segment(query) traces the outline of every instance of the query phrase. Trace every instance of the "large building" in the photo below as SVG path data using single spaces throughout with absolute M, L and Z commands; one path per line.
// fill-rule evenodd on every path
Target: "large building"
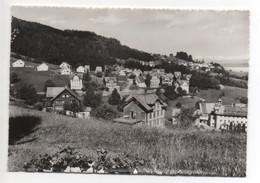
M 70 78 L 70 88 L 74 90 L 81 90 L 83 87 L 82 76 L 78 74 L 74 75 Z
M 200 111 L 201 115 L 199 119 L 201 123 L 203 123 L 207 124 L 211 127 L 218 129 L 234 130 L 235 128 L 244 131 L 248 130 L 247 129 L 247 107 L 248 106 L 239 104 L 225 105 L 223 105 L 221 101 L 220 99 L 219 103 L 200 103 L 199 108 L 200 106 Z
M 167 106 L 167 104 L 162 101 L 158 96 L 152 93 L 144 93 L 146 94 L 135 95 L 131 95 L 125 100 L 125 104 L 123 106 L 123 112 L 125 117 L 129 119 L 135 120 L 138 124 L 138 126 L 159 127 L 163 127 L 165 124 L 165 110 Z

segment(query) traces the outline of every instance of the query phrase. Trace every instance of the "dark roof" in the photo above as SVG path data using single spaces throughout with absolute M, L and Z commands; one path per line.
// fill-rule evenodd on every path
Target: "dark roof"
M 117 76 L 117 80 L 120 81 L 127 81 L 127 76 Z
M 149 111 L 153 109 L 152 106 L 156 103 L 154 102 L 159 101 L 162 105 L 162 107 L 166 107 L 168 105 L 162 101 L 158 96 L 152 93 L 147 93 L 147 94 L 131 95 L 124 101 L 126 102 L 124 106 L 130 103 L 131 101 L 135 100 L 139 102 L 147 111 Z
M 50 100 L 53 101 L 54 100 L 59 96 L 66 90 L 67 91 L 73 96 L 80 101 L 81 101 L 81 99 L 79 95 L 74 91 L 69 88 L 65 87 L 62 91 L 53 98 Z

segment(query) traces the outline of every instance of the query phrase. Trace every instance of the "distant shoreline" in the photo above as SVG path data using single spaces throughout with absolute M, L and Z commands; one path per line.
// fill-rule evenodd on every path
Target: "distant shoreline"
M 234 66 L 225 67 L 225 66 L 223 67 L 229 71 L 230 70 L 234 72 L 239 72 L 248 73 L 249 71 L 249 67 Z

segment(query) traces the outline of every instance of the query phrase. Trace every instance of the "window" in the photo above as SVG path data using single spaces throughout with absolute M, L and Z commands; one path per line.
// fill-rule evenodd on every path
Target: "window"
M 65 98 L 65 95 L 62 95 L 62 98 Z

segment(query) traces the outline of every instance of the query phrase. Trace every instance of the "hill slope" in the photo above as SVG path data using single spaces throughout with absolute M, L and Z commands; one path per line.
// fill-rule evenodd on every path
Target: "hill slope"
M 59 64 L 64 61 L 69 62 L 73 67 L 77 64 L 89 64 L 93 67 L 99 65 L 110 64 L 114 62 L 116 58 L 126 59 L 133 58 L 146 61 L 153 60 L 151 54 L 134 49 L 121 45 L 119 41 L 115 39 L 102 37 L 92 32 L 84 31 L 64 30 L 64 31 L 34 22 L 30 22 L 12 17 L 12 36 L 11 51 L 20 54 L 55 64 Z
M 51 155 L 58 151 L 59 147 L 66 147 L 69 145 L 82 154 L 94 157 L 96 156 L 95 150 L 101 147 L 108 150 L 108 156 L 117 155 L 124 152 L 133 160 L 138 157 L 145 158 L 144 168 L 146 169 L 145 173 L 153 173 L 157 169 L 169 174 L 177 175 L 175 174 L 185 175 L 188 171 L 198 175 L 239 176 L 245 176 L 246 164 L 246 134 L 237 134 L 214 132 L 205 132 L 189 129 L 185 130 L 175 129 L 138 128 L 112 123 L 108 121 L 102 122 L 94 119 L 84 120 L 33 110 L 18 107 L 14 106 L 10 106 L 10 117 L 27 116 L 34 116 L 40 118 L 41 122 L 37 129 L 27 136 L 19 140 L 18 143 L 9 146 L 9 156 L 8 163 L 9 171 L 24 171 L 23 164 L 30 161 L 34 157 L 47 153 Z

